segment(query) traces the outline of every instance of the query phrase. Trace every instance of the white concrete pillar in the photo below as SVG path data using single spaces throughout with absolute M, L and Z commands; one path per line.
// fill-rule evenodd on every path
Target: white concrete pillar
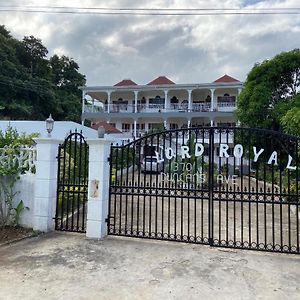
M 164 90 L 165 98 L 165 107 L 164 107 L 166 111 L 168 108 L 168 90 Z
M 138 121 L 134 120 L 134 138 L 138 137 L 137 136 L 137 122 Z
M 85 107 L 85 91 L 82 91 L 82 115 L 84 113 Z M 84 120 L 83 118 L 81 123 L 82 123 L 83 126 L 84 124 Z
M 191 126 L 191 120 L 189 118 L 188 123 L 188 128 L 192 127 Z
M 166 119 L 164 122 L 164 127 L 167 131 L 168 129 L 167 124 L 168 126 Z
M 213 127 L 214 125 L 214 120 L 212 118 L 210 121 L 210 126 Z
M 87 213 L 87 229 L 86 236 L 90 238 L 97 238 L 99 239 L 103 237 L 107 234 L 107 225 L 105 221 L 108 215 L 109 179 L 109 164 L 108 159 L 110 152 L 110 145 L 111 141 L 104 139 L 87 139 L 87 143 L 89 144 L 89 171 Z
M 57 181 L 57 174 L 58 162 L 57 158 L 58 152 L 58 146 L 61 141 L 49 138 L 35 138 L 37 152 L 36 171 L 35 191 L 33 209 L 33 229 L 45 232 L 54 230 L 54 221 L 56 205 Z
M 108 99 L 107 98 L 107 103 L 108 107 L 107 108 L 107 112 L 110 113 L 111 99 L 111 91 L 107 91 Z
M 215 107 L 216 109 L 216 104 L 214 99 L 214 95 L 215 89 L 211 89 L 211 106 L 210 110 L 213 111 L 214 111 Z
M 138 91 L 134 91 L 135 98 L 134 101 L 134 112 L 137 113 L 138 111 L 137 103 L 138 101 Z
M 191 98 L 192 94 L 192 90 L 188 90 L 188 110 L 189 112 L 192 111 L 192 96 Z

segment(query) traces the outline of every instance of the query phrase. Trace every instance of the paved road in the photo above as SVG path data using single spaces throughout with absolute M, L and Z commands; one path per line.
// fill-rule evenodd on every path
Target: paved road
M 263 253 L 254 251 L 236 250 L 227 250 L 198 245 L 127 238 L 108 238 L 102 241 L 88 240 L 81 234 L 51 233 L 40 237 L 28 239 L 18 243 L 0 248 L 0 299 L 44 299 L 102 299 L 213 299 L 299 299 L 300 291 L 300 256 L 292 255 Z

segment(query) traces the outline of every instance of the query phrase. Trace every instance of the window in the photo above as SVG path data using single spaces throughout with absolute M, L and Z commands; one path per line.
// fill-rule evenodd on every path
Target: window
M 188 108 L 188 100 L 183 100 L 181 104 L 182 109 L 187 110 Z
M 156 129 L 161 129 L 163 125 L 160 123 L 150 123 L 148 124 L 149 130 Z
M 231 96 L 227 93 L 225 93 L 224 96 L 218 96 L 217 98 L 219 103 L 220 102 L 229 102 L 234 103 L 235 101 L 236 96 L 235 98 L 235 96 Z
M 157 96 L 154 98 L 149 98 L 149 107 L 152 108 L 163 107 L 165 102 L 165 99 L 160 97 L 161 96 Z
M 171 104 L 177 104 L 179 101 L 177 97 L 175 96 L 173 96 L 170 101 Z
M 174 123 L 170 123 L 170 130 L 177 129 L 178 129 L 178 124 Z
M 122 132 L 129 132 L 130 130 L 130 124 L 126 123 L 122 123 Z
M 143 124 L 137 124 L 137 130 L 145 130 L 145 123 L 141 123 Z
M 205 102 L 211 102 L 211 97 L 212 96 L 208 95 L 205 100 Z

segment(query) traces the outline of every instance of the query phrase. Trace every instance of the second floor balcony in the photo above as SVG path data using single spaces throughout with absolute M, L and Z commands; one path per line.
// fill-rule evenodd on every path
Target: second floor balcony
M 88 104 L 84 105 L 84 112 L 87 113 L 134 113 L 142 113 L 165 112 L 200 112 L 219 111 L 230 112 L 236 109 L 236 101 L 225 101 L 222 99 L 218 99 L 218 103 L 216 103 L 214 108 L 211 107 L 211 103 L 192 103 L 191 108 L 189 108 L 188 103 L 174 104 L 170 104 L 166 106 L 166 108 L 164 104 L 139 104 L 136 106 L 132 104 L 106 104 L 101 106 Z

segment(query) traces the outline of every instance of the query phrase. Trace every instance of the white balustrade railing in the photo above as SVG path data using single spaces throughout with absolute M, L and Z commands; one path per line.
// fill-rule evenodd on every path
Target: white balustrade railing
M 235 102 L 218 102 L 218 107 L 235 107 L 236 106 Z
M 123 112 L 134 113 L 135 111 L 140 112 L 151 112 L 170 111 L 168 112 L 177 111 L 189 111 L 188 104 L 169 104 L 166 109 L 164 104 L 138 104 L 135 109 L 135 105 L 129 104 L 117 104 L 103 105 L 102 107 L 98 106 L 94 106 L 89 104 L 84 106 L 84 112 L 87 113 L 107 112 L 114 113 Z M 191 107 L 190 111 L 197 112 L 206 112 L 210 111 L 211 107 L 210 103 L 192 103 L 192 107 Z M 236 108 L 236 103 L 234 102 L 217 102 L 217 108 Z
M 193 103 L 192 106 L 192 111 L 201 112 L 209 111 L 211 106 L 209 105 L 211 104 L 205 103 Z
M 35 172 L 36 152 L 36 148 L 34 147 L 26 147 L 14 148 L 10 147 L 6 147 L 0 148 L 0 164 L 2 168 L 5 168 L 10 169 L 14 167 L 21 169 L 25 172 L 33 173 Z

